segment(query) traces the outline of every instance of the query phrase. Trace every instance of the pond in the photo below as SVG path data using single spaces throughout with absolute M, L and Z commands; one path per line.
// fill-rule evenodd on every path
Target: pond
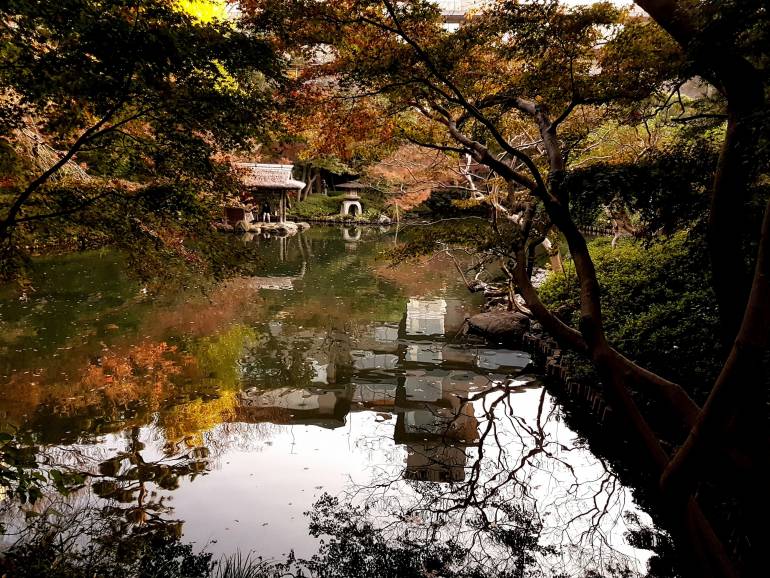
M 624 567 L 643 572 L 649 552 L 628 544 L 627 531 L 650 522 L 611 470 L 564 421 L 561 411 L 543 386 L 528 354 L 462 337 L 463 320 L 482 305 L 463 286 L 451 261 L 438 258 L 391 267 L 385 251 L 397 242 L 394 229 L 317 227 L 291 238 L 246 237 L 238 242 L 260 244 L 262 276 L 230 279 L 211 287 L 155 297 L 126 273 L 121 256 L 112 252 L 91 252 L 40 261 L 31 291 L 21 296 L 7 288 L 0 298 L 0 429 L 32 445 L 42 468 L 82 475 L 82 486 L 65 496 L 50 491 L 33 505 L 5 498 L 1 515 L 4 548 L 31 538 L 43 519 L 81 548 L 112 531 L 116 540 L 145 528 L 169 528 L 183 542 L 217 557 L 241 551 L 276 560 L 317 555 L 323 537 L 311 535 L 308 525 L 336 508 L 334 516 L 360 516 L 359 522 L 385 539 L 459 544 L 466 556 L 453 562 L 498 571 L 510 565 L 573 575 Z

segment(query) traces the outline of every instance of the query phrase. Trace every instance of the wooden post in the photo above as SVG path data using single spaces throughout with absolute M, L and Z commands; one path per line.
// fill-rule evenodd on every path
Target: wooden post
M 312 170 L 308 170 L 307 177 L 307 185 L 305 185 L 305 200 L 313 193 L 313 181 L 316 180 Z

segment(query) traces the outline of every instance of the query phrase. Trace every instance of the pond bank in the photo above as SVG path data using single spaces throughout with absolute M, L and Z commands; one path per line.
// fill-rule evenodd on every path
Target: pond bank
M 659 495 L 658 477 L 654 474 L 655 469 L 639 446 L 626 421 L 622 420 L 605 398 L 602 385 L 595 373 L 586 371 L 586 365 L 591 363 L 587 358 L 571 351 L 562 349 L 556 340 L 545 331 L 539 323 L 519 313 L 513 313 L 516 317 L 526 319 L 521 324 L 521 332 L 509 331 L 505 346 L 526 351 L 531 355 L 536 368 L 544 374 L 544 384 L 565 412 L 565 423 L 585 437 L 591 448 L 610 464 L 622 482 L 633 489 L 634 498 L 657 520 L 661 521 L 663 530 L 655 529 L 650 531 L 646 539 L 660 542 L 662 547 L 655 552 L 663 556 L 672 573 L 676 571 L 679 545 L 665 529 L 676 535 L 677 525 L 669 526 L 671 512 Z M 700 499 L 703 508 L 710 512 L 714 529 L 730 548 L 736 560 L 743 560 L 751 546 L 745 537 L 747 533 L 744 514 L 712 486 L 705 484 L 700 489 Z M 631 391 L 637 406 L 654 415 L 656 399 L 647 391 Z M 664 448 L 676 448 L 681 442 L 674 430 L 657 428 Z M 487 298 L 488 313 L 475 316 L 498 315 L 501 319 L 511 315 L 499 301 Z M 472 316 L 468 321 L 470 326 L 474 325 Z
M 302 220 L 311 223 L 351 226 L 388 226 L 397 223 L 389 219 L 387 221 L 376 219 L 372 220 L 368 220 L 353 218 L 345 218 L 333 216 L 332 217 L 324 218 L 317 217 L 313 218 L 305 218 Z
M 487 306 L 489 310 L 466 319 L 468 331 L 504 345 L 513 349 L 523 349 L 531 354 L 537 365 L 554 385 L 558 386 L 567 395 L 591 411 L 599 421 L 605 422 L 612 413 L 612 408 L 607 404 L 599 387 L 581 380 L 576 374 L 573 365 L 567 362 L 557 341 L 546 333 L 538 323 L 522 313 L 500 309 L 496 298 L 491 308 L 488 300 Z

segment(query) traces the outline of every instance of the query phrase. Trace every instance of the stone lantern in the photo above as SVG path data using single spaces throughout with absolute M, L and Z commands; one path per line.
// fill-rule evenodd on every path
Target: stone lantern
M 336 187 L 346 193 L 341 203 L 340 214 L 342 216 L 350 215 L 355 216 L 360 216 L 363 212 L 362 206 L 360 200 L 359 191 L 370 187 L 358 181 L 353 181 L 351 182 L 342 184 Z

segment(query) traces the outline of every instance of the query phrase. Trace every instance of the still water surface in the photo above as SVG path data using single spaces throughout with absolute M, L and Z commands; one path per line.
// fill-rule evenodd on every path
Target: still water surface
M 534 524 L 540 544 L 556 548 L 536 554 L 542 567 L 572 574 L 618 562 L 641 571 L 648 554 L 626 544 L 624 513 L 648 519 L 634 507 L 630 494 L 562 421 L 559 410 L 539 382 L 528 355 L 458 337 L 465 318 L 481 305 L 467 293 L 450 261 L 438 259 L 391 268 L 382 251 L 394 245 L 393 230 L 317 228 L 289 239 L 250 238 L 244 242 L 259 243 L 264 260 L 262 276 L 232 279 L 208 290 L 153 297 L 125 273 L 120 256 L 110 252 L 81 254 L 41 262 L 32 292 L 20 299 L 10 290 L 0 296 L 0 422 L 3 431 L 19 431 L 36 443 L 44 463 L 90 473 L 86 487 L 65 499 L 68 514 L 96 511 L 119 520 L 122 532 L 139 525 L 171 525 L 198 548 L 218 554 L 252 551 L 269 558 L 281 558 L 292 550 L 302 557 L 314 554 L 319 540 L 309 535 L 307 513 L 324 493 L 370 508 L 367 515 L 387 533 L 426 532 L 435 540 L 459 537 L 488 558 L 506 560 L 511 556 L 493 539 L 494 529 Z M 4 501 L 5 545 L 18 540 L 31 510 Z M 34 506 L 39 511 L 55 499 Z

